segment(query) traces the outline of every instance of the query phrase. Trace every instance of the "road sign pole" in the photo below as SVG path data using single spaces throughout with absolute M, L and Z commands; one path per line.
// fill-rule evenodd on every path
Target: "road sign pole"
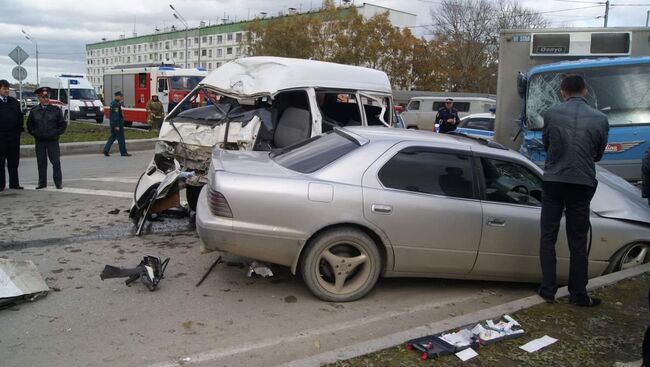
M 23 100 L 22 95 L 22 77 L 19 81 L 19 102 L 22 107 Z M 18 61 L 19 59 L 18 63 L 19 67 L 21 65 L 23 61 L 21 58 L 21 56 L 19 52 Z
M 67 124 L 69 127 L 70 123 L 71 115 L 71 110 L 70 105 L 71 107 L 70 100 L 71 102 L 70 87 L 70 79 L 68 79 L 67 82 L 67 88 L 68 86 L 67 93 L 67 98 L 68 102 L 67 111 Z

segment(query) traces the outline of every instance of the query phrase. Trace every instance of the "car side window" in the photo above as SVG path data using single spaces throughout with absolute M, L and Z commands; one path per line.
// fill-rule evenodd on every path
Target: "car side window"
M 473 179 L 471 158 L 467 155 L 439 152 L 427 147 L 408 147 L 400 151 L 387 162 L 380 170 L 378 175 L 381 182 L 386 187 L 400 190 L 462 198 L 473 198 Z
M 493 124 L 494 120 L 489 118 L 471 118 L 466 121 L 462 122 L 459 126 L 464 128 L 480 130 L 491 131 L 493 130 Z
M 526 167 L 516 163 L 500 160 L 488 158 L 481 158 L 481 162 L 485 181 L 485 199 L 489 201 L 532 206 L 541 207 L 542 195 L 542 179 Z

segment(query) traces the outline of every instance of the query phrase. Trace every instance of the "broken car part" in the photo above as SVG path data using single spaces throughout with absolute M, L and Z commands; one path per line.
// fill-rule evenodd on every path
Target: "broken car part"
M 127 286 L 139 279 L 141 280 L 150 291 L 155 291 L 160 281 L 164 277 L 164 272 L 170 259 L 168 258 L 162 261 L 158 258 L 153 256 L 145 256 L 139 265 L 133 268 L 124 268 L 108 265 L 107 264 L 99 276 L 103 280 L 113 278 L 118 278 L 129 277 L 125 282 Z
M 0 307 L 11 304 L 22 300 L 33 301 L 48 294 L 49 289 L 35 265 L 32 261 L 19 261 L 0 258 Z

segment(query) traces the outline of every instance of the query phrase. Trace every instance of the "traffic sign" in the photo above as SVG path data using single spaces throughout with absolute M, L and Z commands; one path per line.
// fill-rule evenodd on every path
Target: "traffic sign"
M 20 65 L 25 62 L 28 58 L 29 56 L 20 46 L 16 46 L 8 55 L 16 64 Z
M 12 74 L 13 78 L 19 81 L 22 81 L 26 79 L 27 75 L 27 71 L 24 67 L 20 66 L 17 66 L 12 69 Z

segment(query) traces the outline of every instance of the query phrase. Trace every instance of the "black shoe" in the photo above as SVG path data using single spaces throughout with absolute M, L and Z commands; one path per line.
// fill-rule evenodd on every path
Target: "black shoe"
M 126 157 L 131 156 L 133 156 L 131 154 L 127 153 L 123 154 L 120 155 L 122 156 L 128 156 Z
M 549 295 L 542 292 L 541 289 L 537 291 L 538 295 L 544 299 L 547 303 L 556 303 L 555 296 L 556 295 Z
M 3 192 L 5 188 L 3 186 L 1 189 L 0 187 L 0 193 L 2 190 Z
M 10 189 L 18 190 L 22 190 L 25 188 L 21 186 L 13 186 L 15 187 L 10 187 Z
M 588 296 L 585 297 L 577 300 L 570 300 L 570 303 L 577 306 L 584 307 L 594 307 L 599 305 L 602 303 L 601 299 L 596 298 Z
M 104 151 L 103 152 L 104 156 L 109 157 L 110 155 L 108 152 Z
M 62 184 L 56 184 L 56 189 L 60 189 L 59 190 L 63 188 Z
M 45 185 L 39 185 L 35 188 L 38 190 L 38 189 L 42 189 L 48 187 Z

